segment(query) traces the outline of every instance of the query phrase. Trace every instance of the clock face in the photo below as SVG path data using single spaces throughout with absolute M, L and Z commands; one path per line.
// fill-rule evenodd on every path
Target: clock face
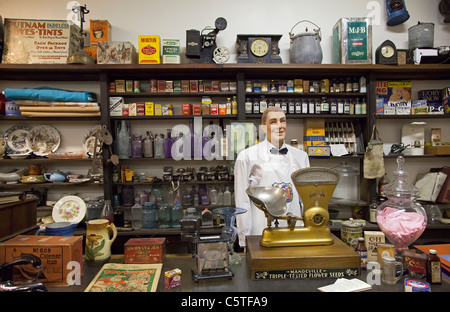
M 395 52 L 393 47 L 388 45 L 389 46 L 383 46 L 381 49 L 381 53 L 383 57 L 387 58 L 391 58 L 394 54 L 394 52 Z
M 250 49 L 253 54 L 258 57 L 262 57 L 266 55 L 269 51 L 269 44 L 267 40 L 260 38 L 256 38 L 251 44 Z

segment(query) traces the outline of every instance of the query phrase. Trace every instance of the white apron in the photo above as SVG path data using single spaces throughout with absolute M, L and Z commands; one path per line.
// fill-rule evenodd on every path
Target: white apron
M 270 160 L 270 155 L 265 154 L 265 159 L 262 177 L 257 181 L 254 179 L 250 178 L 250 187 L 267 186 L 272 186 L 282 188 L 288 191 L 287 208 L 287 212 L 291 212 L 295 216 L 302 217 L 302 214 L 299 196 L 291 179 L 291 174 L 298 169 L 289 155 L 289 152 L 285 156 L 280 157 L 288 157 L 288 161 L 278 162 L 274 165 L 275 162 Z M 252 226 L 251 235 L 261 235 L 264 229 L 267 228 L 267 219 L 265 216 L 264 212 L 251 203 L 252 215 Z M 279 226 L 287 226 L 287 222 L 284 220 L 279 220 Z M 297 226 L 302 225 L 302 222 L 296 222 Z

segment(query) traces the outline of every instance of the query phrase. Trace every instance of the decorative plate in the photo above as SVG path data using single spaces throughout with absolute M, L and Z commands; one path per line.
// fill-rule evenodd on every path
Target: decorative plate
M 60 135 L 56 128 L 46 125 L 40 125 L 32 128 L 25 140 L 26 144 L 33 153 L 38 156 L 46 156 L 58 149 L 61 141 Z
M 31 152 L 30 148 L 26 145 L 26 139 L 28 135 L 31 128 L 30 126 L 22 125 L 17 125 L 10 128 L 3 133 L 3 138 L 6 139 L 6 144 L 5 148 L 8 155 L 16 155 L 14 154 L 23 155 L 30 154 Z
M 95 142 L 97 132 L 101 127 L 101 125 L 97 125 L 92 128 L 84 137 L 83 142 L 83 147 L 87 155 L 91 156 L 94 154 Z M 99 143 L 98 141 L 99 146 L 97 146 L 97 153 L 99 153 L 102 151 L 102 147 L 103 143 L 99 141 Z
M 60 199 L 54 206 L 52 212 L 52 217 L 55 222 L 64 222 L 79 223 L 84 217 L 86 213 L 86 205 L 84 201 L 80 197 L 70 195 L 72 196 L 66 196 Z

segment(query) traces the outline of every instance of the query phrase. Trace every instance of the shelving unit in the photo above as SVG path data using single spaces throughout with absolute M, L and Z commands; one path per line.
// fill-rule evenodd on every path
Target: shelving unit
M 148 123 L 150 126 L 155 120 L 166 123 L 183 122 L 198 117 L 219 122 L 248 121 L 257 124 L 261 114 L 246 114 L 244 108 L 245 98 L 262 96 L 284 98 L 320 98 L 324 96 L 336 98 L 365 98 L 367 105 L 367 113 L 363 115 L 307 114 L 286 114 L 291 123 L 301 122 L 306 118 L 324 118 L 328 120 L 348 121 L 357 122 L 360 126 L 363 139 L 366 145 L 370 136 L 373 123 L 382 120 L 392 120 L 415 119 L 417 116 L 381 116 L 375 114 L 376 80 L 450 80 L 450 65 L 401 65 L 397 66 L 379 65 L 291 64 L 249 64 L 239 63 L 222 65 L 208 64 L 147 65 L 22 65 L 0 64 L 0 74 L 2 80 L 16 83 L 19 88 L 24 81 L 41 81 L 47 83 L 58 81 L 67 81 L 75 85 L 79 82 L 93 82 L 99 84 L 98 102 L 100 103 L 102 115 L 98 118 L 57 118 L 58 122 L 67 121 L 79 123 L 88 122 L 97 122 L 107 127 L 114 136 L 115 132 L 115 123 L 120 121 Z M 144 99 L 152 99 L 161 100 L 166 98 L 178 102 L 186 98 L 199 103 L 202 96 L 207 96 L 224 98 L 236 96 L 238 103 L 238 113 L 233 115 L 165 116 L 109 116 L 109 100 L 110 96 L 121 96 L 133 101 Z M 309 79 L 359 77 L 367 77 L 367 93 L 311 93 L 307 94 L 295 93 L 245 93 L 245 80 L 293 79 L 298 78 Z M 152 92 L 128 93 L 109 92 L 109 83 L 118 79 L 142 80 L 159 79 L 186 79 L 223 80 L 236 81 L 237 91 L 197 93 L 187 92 L 154 93 Z M 112 182 L 112 164 L 107 162 L 110 156 L 108 149 L 103 148 L 103 161 L 104 183 L 100 186 L 95 183 L 95 187 L 102 187 L 105 198 L 110 199 L 120 184 Z M 0 159 L 0 166 L 4 167 L 26 165 L 32 163 L 66 163 L 61 160 L 51 160 L 43 158 L 20 160 Z M 74 185 L 70 184 L 54 185 L 45 182 L 45 185 L 0 185 L 0 191 L 31 187 L 70 187 L 88 188 L 94 185 L 86 184 Z M 51 118 L 9 117 L 0 116 L 0 122 L 22 122 L 37 121 L 51 124 L 57 119 Z M 149 164 L 158 166 L 171 165 L 171 160 L 141 159 L 130 159 L 123 162 L 144 165 Z M 449 156 L 425 156 L 406 156 L 418 160 L 441 159 L 445 163 Z M 370 198 L 376 193 L 376 181 L 367 181 L 369 194 L 362 194 Z M 362 166 L 363 154 L 340 157 L 331 157 L 331 159 L 354 159 Z M 450 118 L 450 115 L 420 115 L 420 118 L 432 121 L 443 118 Z M 84 160 L 76 160 L 88 167 L 90 164 Z M 191 160 L 200 165 L 205 162 L 201 160 Z M 302 134 L 298 132 L 297 137 L 301 138 Z M 192 165 L 189 163 L 180 162 L 180 164 Z M 323 162 L 325 158 L 318 158 Z M 312 162 L 317 158 L 312 157 Z

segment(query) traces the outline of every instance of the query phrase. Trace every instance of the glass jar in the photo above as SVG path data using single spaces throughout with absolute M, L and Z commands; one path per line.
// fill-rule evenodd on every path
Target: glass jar
M 396 253 L 396 257 L 401 257 L 403 252 L 408 250 L 408 246 L 418 239 L 425 229 L 427 224 L 427 217 L 424 208 L 414 201 L 419 194 L 419 190 L 407 181 L 407 173 L 403 170 L 404 160 L 403 155 L 397 158 L 398 169 L 394 173 L 394 180 L 390 183 L 384 186 L 383 190 L 386 195 L 388 200 L 378 206 L 376 214 L 376 219 L 379 226 L 387 238 L 395 247 Z
M 156 227 L 156 213 L 155 208 L 154 210 L 155 204 L 152 202 L 146 202 L 143 209 L 142 214 L 142 227 L 145 229 L 151 229 Z
M 356 249 L 358 242 L 359 237 L 363 237 L 363 235 L 362 231 L 363 227 L 361 223 L 355 221 L 351 218 L 347 221 L 342 222 L 341 233 L 341 240 L 349 246 L 356 250 Z
M 171 210 L 169 205 L 170 204 L 165 203 L 161 204 L 158 210 L 158 216 L 159 228 L 169 228 L 171 225 Z
M 176 228 L 180 228 L 181 226 L 181 220 L 183 217 L 183 209 L 182 205 L 173 205 L 171 211 L 171 227 Z

